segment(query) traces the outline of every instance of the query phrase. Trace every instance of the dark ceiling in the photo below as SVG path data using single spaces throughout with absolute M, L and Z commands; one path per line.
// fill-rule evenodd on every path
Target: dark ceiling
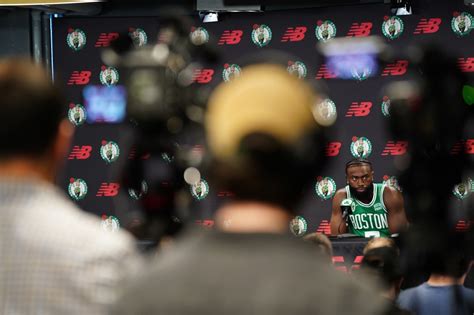
M 222 8 L 222 7 L 231 9 L 239 6 L 252 5 L 259 5 L 264 11 L 324 7 L 347 5 L 360 5 L 378 3 L 384 3 L 388 5 L 394 0 L 178 0 L 109 0 L 102 3 L 90 3 L 63 5 L 37 6 L 29 6 L 24 8 L 39 10 L 49 13 L 57 13 L 65 15 L 83 16 L 106 15 L 113 15 L 117 16 L 123 14 L 130 16 L 159 16 L 163 7 L 178 6 L 184 11 L 190 12 L 194 12 L 200 7 L 207 7 L 211 8 L 215 7 Z M 402 0 L 405 1 L 410 1 L 413 7 L 417 9 L 425 7 L 437 2 L 442 2 L 447 0 Z M 7 12 L 18 8 L 13 7 L 0 7 L 0 11 Z

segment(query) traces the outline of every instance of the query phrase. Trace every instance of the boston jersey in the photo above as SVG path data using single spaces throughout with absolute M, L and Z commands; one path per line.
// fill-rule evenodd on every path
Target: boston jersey
M 349 216 L 348 226 L 349 228 L 349 233 L 355 234 L 362 237 L 390 237 L 390 233 L 388 225 L 387 212 L 383 199 L 383 193 L 385 188 L 385 184 L 375 183 L 373 185 L 374 192 L 373 193 L 373 197 L 370 203 L 366 204 L 352 197 L 350 192 L 349 185 L 345 186 L 347 197 L 348 198 L 353 200 L 352 208 L 352 212 Z

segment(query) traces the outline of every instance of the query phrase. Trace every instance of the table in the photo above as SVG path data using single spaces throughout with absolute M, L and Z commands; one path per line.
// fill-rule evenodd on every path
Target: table
M 333 263 L 336 269 L 349 273 L 350 273 L 354 270 L 359 269 L 363 256 L 363 250 L 369 239 L 360 237 L 346 238 L 342 238 L 330 237 L 331 242 L 333 247 Z
M 350 274 L 355 270 L 359 269 L 363 256 L 363 250 L 369 239 L 357 237 L 345 238 L 330 237 L 333 248 L 333 263 L 336 269 Z M 415 274 L 406 274 L 403 282 L 402 289 L 412 287 L 422 283 L 427 279 L 429 275 L 427 271 L 425 272 L 419 272 Z M 469 288 L 474 288 L 474 268 L 471 269 L 466 278 L 464 285 Z M 403 255 L 403 248 L 401 248 L 401 255 Z

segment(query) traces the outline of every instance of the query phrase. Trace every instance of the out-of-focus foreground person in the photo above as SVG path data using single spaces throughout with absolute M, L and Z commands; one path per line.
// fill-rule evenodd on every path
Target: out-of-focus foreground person
M 45 72 L 41 67 L 26 59 L 12 59 L 0 61 L 0 116 L 2 120 L 0 129 L 0 314 L 103 314 L 109 304 L 115 302 L 118 282 L 124 274 L 136 268 L 137 261 L 132 239 L 122 232 L 112 234 L 101 231 L 99 220 L 81 211 L 53 184 L 58 169 L 68 150 L 73 132 L 71 124 L 65 119 L 64 103 Z
M 397 253 L 398 255 L 399 253 L 399 249 L 396 244 L 393 238 L 377 237 L 372 237 L 374 238 L 370 238 L 363 250 L 363 255 L 365 255 L 370 250 L 382 247 L 386 247 L 394 249 Z
M 403 308 L 414 312 L 419 315 L 435 315 L 448 314 L 465 315 L 474 313 L 474 290 L 464 287 L 463 284 L 472 262 L 470 251 L 466 246 L 465 234 L 460 233 L 451 239 L 451 246 L 448 250 L 441 247 L 438 251 L 429 254 L 430 269 L 431 273 L 427 281 L 416 287 L 402 291 L 398 299 L 399 305 Z
M 364 257 L 361 266 L 361 276 L 364 273 L 374 276 L 380 280 L 379 282 L 381 289 L 377 292 L 391 303 L 391 310 L 387 314 L 396 315 L 408 315 L 413 313 L 400 309 L 395 303 L 397 297 L 398 297 L 403 279 L 399 256 L 398 249 L 395 245 L 391 246 L 378 246 L 364 251 Z
M 331 242 L 327 236 L 321 233 L 311 233 L 305 236 L 304 235 L 303 240 L 313 244 L 317 249 L 317 250 L 322 257 L 332 264 L 332 261 L 333 251 Z
M 309 85 L 289 74 L 283 66 L 255 64 L 244 68 L 241 76 L 217 87 L 210 99 L 205 125 L 211 160 L 209 174 L 213 189 L 231 191 L 236 196 L 218 209 L 215 215 L 215 231 L 185 234 L 175 247 L 158 259 L 150 270 L 129 287 L 112 314 L 352 314 L 379 314 L 384 305 L 371 292 L 369 285 L 352 282 L 343 274 L 337 272 L 315 251 L 312 245 L 294 238 L 289 232 L 289 223 L 294 215 L 294 210 L 305 188 L 312 180 L 323 155 L 324 144 L 318 137 L 320 130 L 316 121 L 319 114 L 312 111 L 318 99 Z

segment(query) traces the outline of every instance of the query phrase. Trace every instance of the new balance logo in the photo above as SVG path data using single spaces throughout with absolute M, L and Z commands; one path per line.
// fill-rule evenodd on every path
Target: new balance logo
M 329 79 L 336 78 L 336 74 L 328 69 L 327 65 L 326 64 L 322 64 L 318 72 L 317 71 L 316 79 Z
M 463 152 L 467 154 L 474 154 L 474 139 L 469 139 L 465 141 L 461 140 L 456 143 L 455 144 L 451 150 L 450 154 L 454 155 L 461 154 L 459 153 Z
M 91 75 L 91 72 L 89 71 L 73 71 L 67 83 L 67 85 L 85 85 L 89 83 Z
M 209 229 L 213 227 L 214 223 L 214 221 L 212 220 L 196 220 L 195 222 L 196 224 Z
M 372 106 L 372 102 L 363 102 L 357 103 L 359 102 L 353 102 L 350 106 L 345 116 L 346 117 L 363 117 L 369 115 Z
M 296 27 L 288 27 L 286 31 L 282 37 L 281 42 L 289 42 L 287 41 L 294 42 L 301 41 L 305 38 L 305 34 L 307 30 L 307 28 L 303 26 L 300 26 Z
M 330 224 L 328 220 L 322 220 L 316 231 L 317 233 L 321 233 L 327 235 L 331 235 L 331 233 Z
M 471 225 L 471 222 L 469 221 L 461 220 L 457 222 L 455 229 L 458 232 L 464 232 L 468 231 Z
M 325 155 L 331 157 L 338 156 L 341 148 L 342 144 L 341 142 L 329 142 L 325 149 Z
M 465 153 L 470 154 L 474 154 L 474 139 L 468 139 L 467 141 L 466 139 L 465 146 Z
M 190 151 L 189 156 L 190 159 L 198 160 L 202 160 L 205 154 L 204 146 L 202 145 L 194 145 Z
M 217 196 L 220 197 L 224 198 L 227 197 L 234 197 L 235 195 L 235 194 L 229 191 L 221 191 L 217 193 Z
M 193 77 L 194 82 L 196 82 L 200 84 L 205 84 L 209 83 L 212 79 L 213 78 L 214 70 L 212 69 L 196 69 L 194 73 L 194 79 Z
M 96 196 L 99 197 L 112 197 L 117 195 L 119 191 L 120 185 L 117 183 L 102 183 L 97 192 Z
M 384 156 L 390 156 L 388 155 L 395 156 L 406 154 L 408 146 L 408 142 L 406 141 L 398 141 L 396 142 L 392 141 L 388 141 L 381 155 Z
M 221 36 L 218 42 L 218 45 L 234 45 L 240 43 L 243 34 L 243 30 L 225 30 Z
M 137 158 L 136 148 L 134 147 L 132 147 L 129 154 L 128 159 L 130 159 L 132 160 Z M 150 158 L 151 154 L 149 153 L 143 153 L 139 158 L 143 160 L 148 159 Z
M 360 264 L 361 264 L 363 260 L 363 256 L 359 255 L 354 258 L 353 265 L 351 267 L 352 272 L 354 270 L 360 269 Z
M 110 46 L 110 42 L 118 38 L 119 37 L 119 33 L 113 32 L 109 33 L 100 33 L 100 34 L 95 44 L 95 47 L 106 47 Z
M 333 256 L 332 259 L 333 264 L 342 263 L 346 262 L 345 261 L 344 256 Z M 341 268 L 337 268 L 335 269 L 339 269 Z
M 344 256 L 333 256 L 332 259 L 333 264 L 336 270 L 339 270 L 348 273 L 354 270 L 359 269 L 360 269 L 360 264 L 363 260 L 363 256 L 358 256 L 354 257 L 354 259 L 349 269 L 347 265 L 351 263 L 349 262 L 346 263 L 345 258 Z
M 459 154 L 463 151 L 464 145 L 464 141 L 461 140 L 461 141 L 456 142 L 452 148 L 450 152 L 450 154 L 455 155 Z
M 472 57 L 468 58 L 459 58 L 458 61 L 458 65 L 462 72 L 474 72 L 474 58 Z
M 203 155 L 204 153 L 204 146 L 202 145 L 194 145 L 191 151 L 192 151 L 193 154 L 198 154 Z
M 68 160 L 73 160 L 75 159 L 80 160 L 84 160 L 89 158 L 91 154 L 92 148 L 91 146 L 86 145 L 84 146 L 74 146 L 71 151 L 68 157 Z
M 422 34 L 430 34 L 438 32 L 440 24 L 441 24 L 442 20 L 439 18 L 429 18 L 431 19 L 422 18 L 418 24 L 414 32 L 415 35 Z
M 365 37 L 370 35 L 373 25 L 371 22 L 364 22 L 360 23 L 353 23 L 346 36 L 351 37 Z
M 407 71 L 408 65 L 408 61 L 406 60 L 399 60 L 395 62 L 397 63 L 389 64 L 387 65 L 383 71 L 382 76 L 399 76 L 405 74 Z

